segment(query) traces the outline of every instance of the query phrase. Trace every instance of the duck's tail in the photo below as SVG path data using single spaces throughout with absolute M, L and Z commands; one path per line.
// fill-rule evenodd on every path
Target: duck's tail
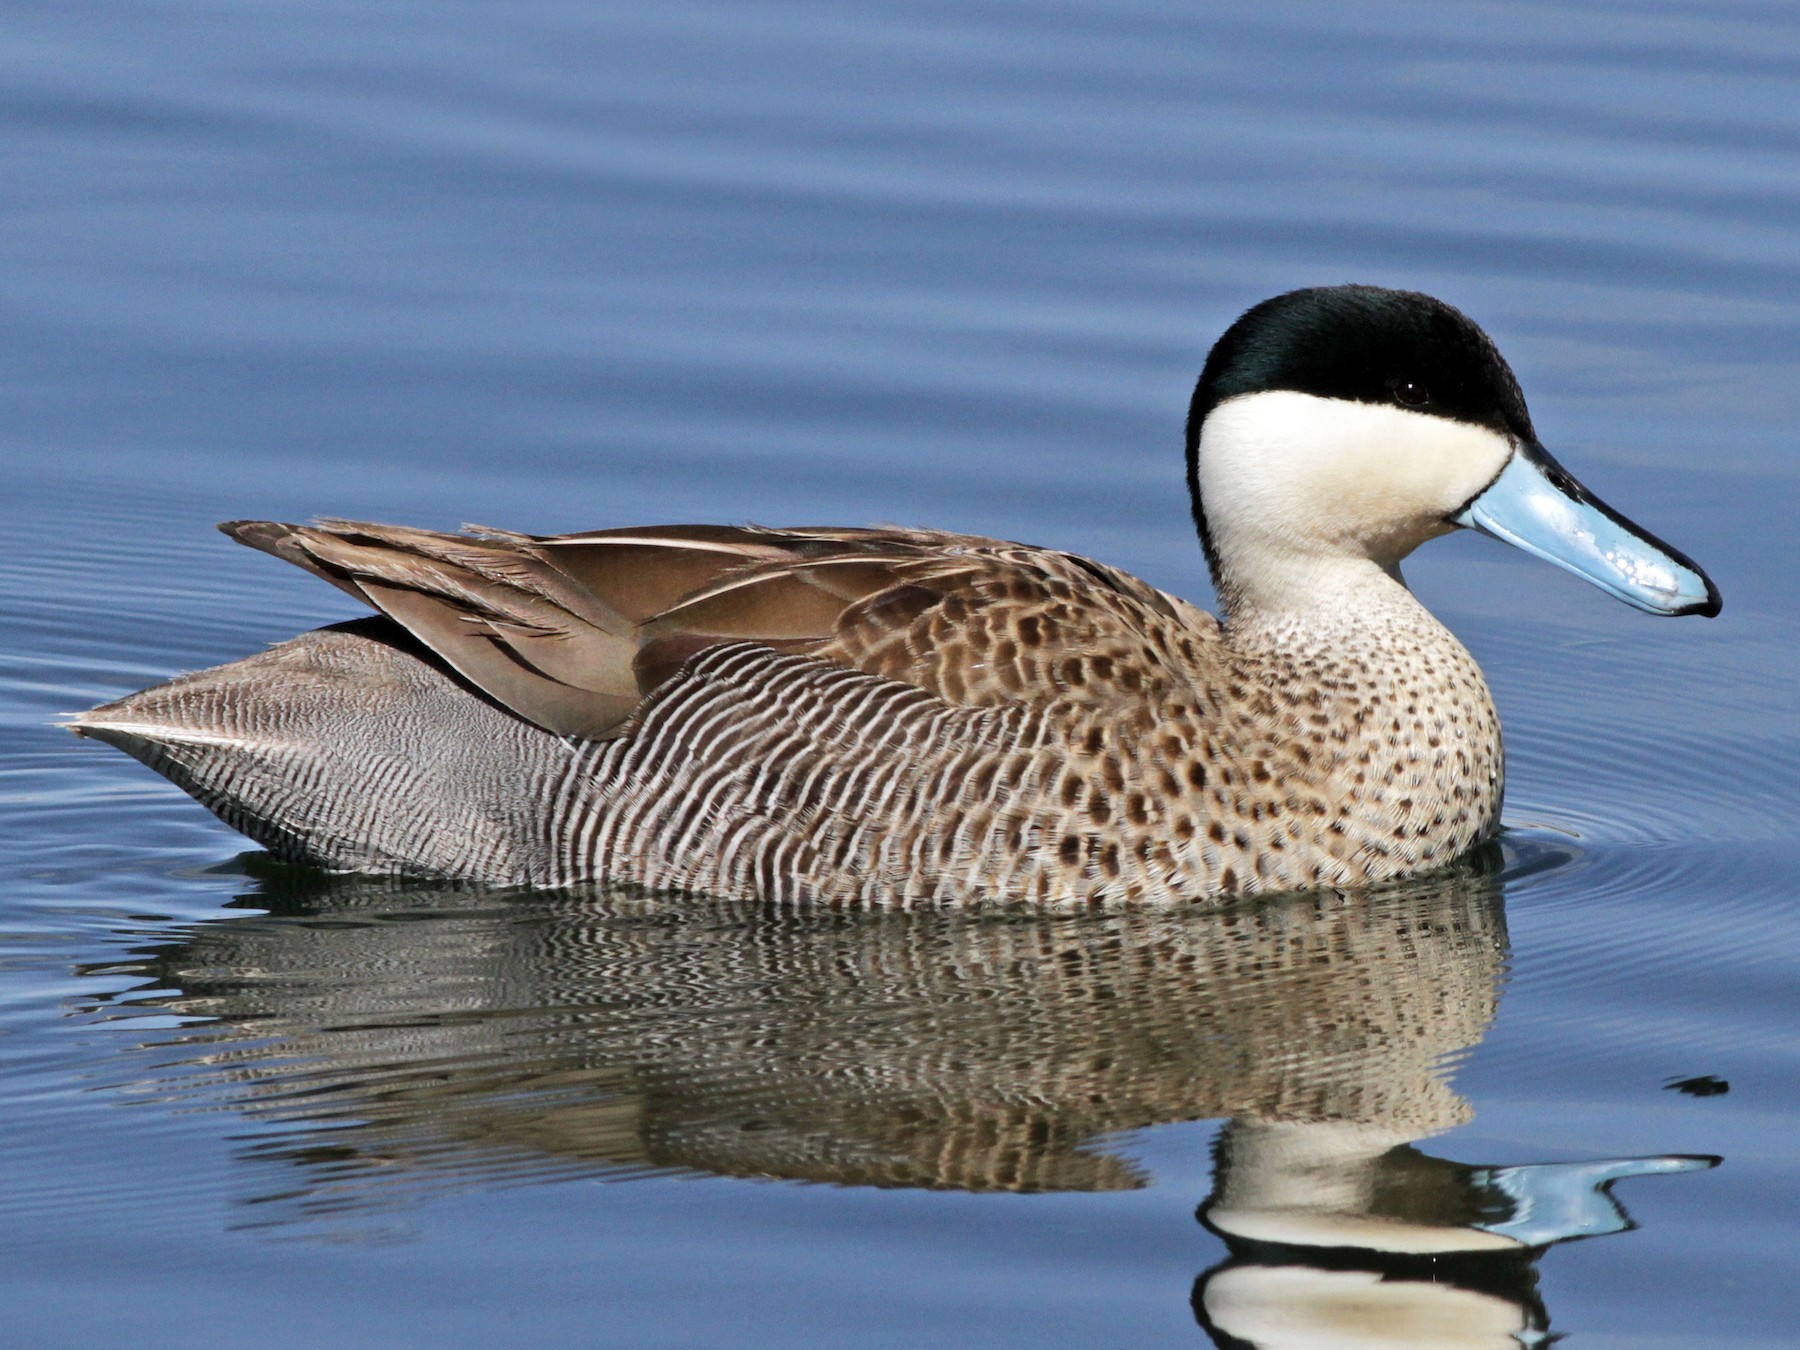
M 527 884 L 544 875 L 542 828 L 523 804 L 543 800 L 568 757 L 564 741 L 474 695 L 391 621 L 374 618 L 310 632 L 255 656 L 177 678 L 75 716 L 66 723 L 72 732 L 116 746 L 174 782 L 228 824 L 283 859 L 324 868 Z

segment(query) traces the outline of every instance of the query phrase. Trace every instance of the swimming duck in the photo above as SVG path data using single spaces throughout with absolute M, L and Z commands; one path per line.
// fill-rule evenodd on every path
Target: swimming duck
M 1497 830 L 1504 779 L 1500 723 L 1477 663 L 1406 589 L 1398 564 L 1426 540 L 1468 526 L 1516 545 L 1653 614 L 1717 614 L 1718 591 L 1689 559 L 1611 511 L 1540 445 L 1515 377 L 1485 332 L 1455 308 L 1424 294 L 1342 285 L 1294 291 L 1257 304 L 1232 324 L 1209 353 L 1189 408 L 1186 468 L 1194 518 L 1220 601 L 1218 619 L 1111 566 L 1052 549 L 926 530 L 675 526 L 544 537 L 473 527 L 460 534 L 348 521 L 225 523 L 229 536 L 314 572 L 381 616 L 308 634 L 251 658 L 177 679 L 78 716 L 71 729 L 110 742 L 157 769 L 277 856 L 316 866 L 540 886 L 600 882 L 839 906 L 1012 902 L 1051 906 L 1163 901 L 1376 882 L 1448 862 Z

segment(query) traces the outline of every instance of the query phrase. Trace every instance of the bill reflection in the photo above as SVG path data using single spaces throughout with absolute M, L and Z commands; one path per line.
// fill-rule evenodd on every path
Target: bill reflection
M 1199 1209 L 1200 1221 L 1225 1241 L 1230 1257 L 1198 1277 L 1191 1297 L 1196 1318 L 1220 1347 L 1436 1346 L 1507 1350 L 1550 1343 L 1548 1314 L 1537 1294 L 1537 1259 L 1554 1243 L 1624 1231 L 1633 1224 L 1610 1188 L 1622 1178 L 1709 1169 L 1718 1158 L 1674 1156 L 1494 1167 L 1474 1166 L 1427 1155 L 1386 1130 L 1336 1122 L 1270 1125 L 1233 1121 L 1223 1130 L 1216 1151 L 1214 1193 Z

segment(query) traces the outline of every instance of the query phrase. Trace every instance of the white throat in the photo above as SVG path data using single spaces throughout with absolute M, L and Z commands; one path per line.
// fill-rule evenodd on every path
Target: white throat
M 1418 545 L 1455 527 L 1446 518 L 1496 478 L 1514 451 L 1509 439 L 1488 428 L 1384 404 L 1362 403 L 1287 391 L 1266 391 L 1225 401 L 1208 414 L 1197 451 L 1200 494 L 1220 572 L 1219 587 L 1228 622 L 1240 622 L 1255 612 L 1272 615 L 1355 613 L 1396 604 L 1416 608 L 1400 577 L 1399 562 Z

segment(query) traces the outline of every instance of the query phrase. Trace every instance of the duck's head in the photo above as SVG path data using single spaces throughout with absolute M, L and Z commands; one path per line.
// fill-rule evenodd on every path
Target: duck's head
M 1391 573 L 1418 544 L 1459 527 L 1473 527 L 1571 571 L 1637 608 L 1664 615 L 1719 613 L 1719 592 L 1691 560 L 1608 508 L 1561 467 L 1539 443 L 1515 375 L 1485 333 L 1461 312 L 1429 296 L 1362 285 L 1297 290 L 1262 302 L 1240 317 L 1212 348 L 1194 395 L 1188 423 L 1188 472 L 1196 521 L 1223 602 L 1277 608 L 1330 593 L 1333 579 L 1371 563 Z

